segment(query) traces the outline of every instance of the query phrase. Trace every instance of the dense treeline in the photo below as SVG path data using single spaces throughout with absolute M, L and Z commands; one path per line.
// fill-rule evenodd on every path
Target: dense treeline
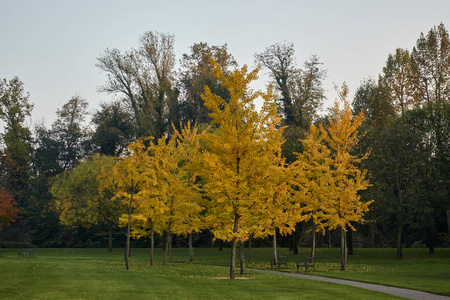
M 303 207 L 290 216 L 285 205 L 280 211 L 257 202 L 233 204 L 245 232 L 226 235 L 224 216 L 206 207 L 231 195 L 220 195 L 217 180 L 211 169 L 222 170 L 220 157 L 224 158 L 227 131 L 221 127 L 232 115 L 220 116 L 235 99 L 247 99 L 252 96 L 249 90 L 237 96 L 236 82 L 248 75 L 246 70 L 237 68 L 237 63 L 225 45 L 211 46 L 206 43 L 195 44 L 179 60 L 179 70 L 175 68 L 174 36 L 153 32 L 143 33 L 138 48 L 123 52 L 117 49 L 107 49 L 99 56 L 97 65 L 106 75 L 106 81 L 100 90 L 114 95 L 116 100 L 104 104 L 88 119 L 88 101 L 76 95 L 57 110 L 57 117 L 49 129 L 40 123 L 30 129 L 27 123 L 33 107 L 19 77 L 0 81 L 0 116 L 5 125 L 1 138 L 0 167 L 1 177 L 0 210 L 1 240 L 29 242 L 42 247 L 80 247 L 97 244 L 123 246 L 130 234 L 138 244 L 158 243 L 164 246 L 169 256 L 171 244 L 206 246 L 228 242 L 242 250 L 243 242 L 270 245 L 274 238 L 279 245 L 290 246 L 295 253 L 297 245 L 339 245 L 346 229 L 350 253 L 353 244 L 374 247 L 397 247 L 397 257 L 402 257 L 402 247 L 427 245 L 431 251 L 449 241 L 449 229 L 446 213 L 450 207 L 450 47 L 448 33 L 442 24 L 420 36 L 413 50 L 399 49 L 389 55 L 378 79 L 365 79 L 357 90 L 352 103 L 352 123 L 363 113 L 359 130 L 350 154 L 359 170 L 366 170 L 370 186 L 354 195 L 365 205 L 371 203 L 362 223 L 330 223 L 323 213 L 330 180 L 311 186 L 326 167 L 329 175 L 339 168 L 325 161 L 340 151 L 333 148 L 331 128 L 342 119 L 348 118 L 350 106 L 338 107 L 327 116 L 318 115 L 325 98 L 322 84 L 326 73 L 317 57 L 313 56 L 299 68 L 296 63 L 293 44 L 276 44 L 255 55 L 255 64 L 270 71 L 274 90 L 254 96 L 268 98 L 261 112 L 257 113 L 251 103 L 244 105 L 245 116 L 236 119 L 234 125 L 242 121 L 245 129 L 239 141 L 249 140 L 245 153 L 252 153 L 253 162 L 240 158 L 232 164 L 238 166 L 238 176 L 252 179 L 253 187 L 247 185 L 233 189 L 236 198 L 278 200 Z M 140 184 L 160 187 L 159 192 L 139 193 L 143 188 L 125 182 L 138 170 L 137 178 L 153 179 Z M 250 216 L 257 206 L 274 228 L 262 230 L 253 228 L 261 216 Z M 198 152 L 211 155 L 200 164 L 191 156 Z M 259 137 L 246 135 L 253 118 Z M 149 164 L 147 169 L 134 166 L 126 158 L 141 157 L 136 165 Z M 178 204 L 170 209 L 163 205 L 168 199 Z M 268 175 L 255 166 L 266 166 L 272 175 Z M 275 103 L 280 119 L 273 115 L 274 108 L 268 103 Z M 103 181 L 96 180 L 108 171 L 112 173 Z M 346 85 L 338 93 L 346 100 Z M 307 233 L 311 228 L 326 235 Z M 128 186 L 121 194 L 117 198 L 118 188 Z M 197 199 L 190 204 L 183 202 L 185 198 Z M 255 144 L 278 140 L 272 144 Z M 267 132 L 262 132 L 262 119 Z M 176 209 L 190 214 L 177 214 Z M 311 165 L 322 166 L 314 170 Z M 212 242 L 213 235 L 219 240 Z M 196 140 L 197 131 L 201 141 Z M 160 207 L 158 214 L 153 210 Z

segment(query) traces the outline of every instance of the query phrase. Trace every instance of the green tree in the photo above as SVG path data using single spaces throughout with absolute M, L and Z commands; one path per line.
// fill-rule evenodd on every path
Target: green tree
M 384 128 L 391 125 L 396 116 L 394 106 L 392 102 L 389 89 L 380 80 L 377 82 L 373 79 L 368 79 L 363 81 L 356 91 L 352 105 L 352 111 L 355 116 L 362 112 L 365 116 L 364 125 L 367 127 Z
M 113 102 L 101 104 L 101 109 L 96 111 L 93 115 L 92 122 L 95 126 L 95 130 L 92 137 L 92 140 L 99 149 L 100 153 L 111 156 L 118 156 L 122 154 L 133 140 L 136 135 L 133 121 L 130 113 L 127 111 L 122 103 L 118 101 L 111 101 Z
M 0 118 L 5 124 L 5 133 L 1 136 L 4 147 L 1 159 L 1 164 L 4 170 L 4 185 L 13 195 L 20 207 L 26 208 L 26 195 L 29 185 L 29 181 L 31 174 L 31 153 L 32 149 L 31 144 L 31 133 L 27 126 L 26 119 L 31 116 L 33 105 L 29 103 L 29 94 L 25 93 L 23 84 L 18 77 L 15 77 L 8 81 L 4 79 L 0 81 Z
M 81 159 L 89 155 L 90 151 L 89 135 L 90 135 L 88 127 L 84 124 L 87 114 L 88 102 L 79 96 L 74 96 L 59 109 L 56 111 L 57 118 L 52 125 L 51 131 L 58 145 L 59 150 L 58 157 L 58 161 L 62 170 L 70 170 L 77 166 Z
M 371 216 L 378 223 L 385 235 L 390 228 L 395 226 L 396 230 L 396 236 L 397 258 L 402 258 L 405 234 L 404 230 L 406 225 L 412 225 L 416 217 L 415 206 L 417 195 L 413 187 L 419 183 L 419 178 L 412 174 L 416 174 L 418 164 L 421 160 L 420 154 L 417 150 L 421 142 L 422 137 L 420 133 L 406 125 L 405 118 L 398 118 L 392 126 L 382 130 L 373 130 L 370 134 L 370 146 L 372 149 L 371 155 L 364 164 L 371 172 L 373 186 L 369 188 L 370 194 L 374 201 Z
M 106 224 L 108 229 L 108 246 L 110 253 L 112 250 L 112 232 L 113 228 L 117 223 L 121 210 L 121 205 L 120 201 L 114 200 L 112 191 L 105 189 L 99 191 L 100 184 L 104 173 L 109 173 L 116 162 L 112 157 L 94 154 L 72 170 L 58 176 L 52 186 L 51 191 L 54 197 L 54 207 L 59 215 L 60 221 L 63 225 L 70 226 L 74 226 L 78 225 L 89 228 L 100 223 Z
M 416 68 L 417 68 L 419 85 L 417 87 L 419 97 L 428 103 L 433 102 L 450 102 L 450 43 L 448 31 L 445 28 L 443 22 L 437 27 L 433 27 L 426 36 L 422 32 L 411 54 L 412 59 Z
M 141 36 L 139 49 L 128 51 L 123 54 L 117 49 L 108 49 L 98 59 L 97 67 L 104 71 L 108 77 L 106 84 L 99 89 L 104 92 L 122 95 L 132 111 L 136 124 L 138 137 L 152 136 L 159 138 L 169 131 L 171 122 L 178 124 L 178 91 L 173 87 L 175 58 L 174 51 L 174 36 L 150 31 Z
M 264 52 L 254 55 L 255 61 L 257 64 L 265 68 L 269 69 L 271 77 L 275 80 L 277 89 L 281 96 L 278 100 L 279 106 L 279 111 L 283 117 L 284 121 L 284 125 L 291 125 L 296 124 L 295 119 L 294 102 L 292 98 L 291 91 L 289 84 L 296 71 L 294 52 L 295 53 L 293 43 L 288 44 L 275 44 L 266 48 Z M 297 121 L 301 121 L 301 117 L 300 119 Z
M 322 104 L 325 98 L 323 85 L 323 81 L 326 76 L 326 71 L 320 67 L 321 64 L 317 56 L 313 55 L 309 60 L 305 62 L 303 68 L 298 68 L 296 64 L 294 47 L 292 43 L 287 44 L 276 44 L 269 47 L 263 52 L 254 56 L 257 64 L 269 70 L 271 78 L 275 81 L 277 91 L 279 92 L 278 105 L 278 109 L 283 118 L 282 125 L 288 126 L 284 131 L 284 137 L 286 141 L 283 145 L 283 157 L 285 157 L 287 163 L 292 163 L 297 159 L 295 153 L 300 153 L 302 150 L 302 145 L 298 140 L 304 138 L 305 134 L 312 122 L 317 119 L 318 111 Z
M 37 124 L 35 127 L 34 132 L 33 159 L 34 171 L 36 175 L 41 175 L 47 177 L 52 177 L 57 175 L 64 171 L 59 161 L 60 153 L 61 148 L 56 136 L 55 132 L 46 128 L 44 124 Z
M 383 69 L 383 74 L 380 78 L 384 86 L 385 86 L 389 89 L 390 97 L 397 113 L 403 114 L 406 110 L 416 106 L 422 101 L 417 97 L 415 87 L 417 84 L 417 71 L 410 54 L 408 50 L 397 48 L 395 54 L 389 54 L 386 65 Z
M 305 62 L 303 67 L 297 71 L 291 79 L 290 88 L 293 101 L 295 124 L 303 127 L 306 129 L 318 118 L 318 112 L 322 106 L 325 98 L 325 91 L 323 87 L 323 81 L 326 76 L 326 70 L 319 68 L 322 64 L 317 56 L 313 55 L 309 60 Z
M 214 59 L 221 67 L 224 73 L 228 73 L 230 67 L 236 66 L 237 64 L 232 55 L 228 53 L 227 45 L 217 46 L 210 46 L 206 43 L 196 43 L 190 47 L 191 54 L 183 54 L 182 58 L 180 62 L 181 66 L 179 78 L 180 90 L 180 101 L 181 121 L 185 124 L 189 121 L 193 124 L 210 123 L 209 111 L 205 105 L 201 95 L 204 91 L 204 85 L 208 86 L 214 94 L 220 95 L 224 99 L 229 99 L 229 95 L 228 90 L 223 87 L 218 79 L 214 75 L 214 71 L 210 59 Z

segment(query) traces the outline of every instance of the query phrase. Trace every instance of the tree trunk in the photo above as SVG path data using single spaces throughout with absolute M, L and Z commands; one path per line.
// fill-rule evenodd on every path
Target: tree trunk
M 128 216 L 127 232 L 125 252 L 125 256 L 126 270 L 129 270 L 129 262 L 130 244 L 130 240 L 131 222 L 131 218 L 133 199 L 133 192 L 131 192 L 130 195 L 130 200 Z
M 163 259 L 163 266 L 167 265 L 166 264 L 167 257 L 169 245 L 169 235 L 170 234 L 166 233 L 164 250 Z
M 298 238 L 297 240 L 298 235 L 297 230 L 298 232 L 299 225 L 298 223 L 295 227 L 295 231 L 293 233 L 293 254 L 296 255 L 298 254 Z
M 193 243 L 193 233 L 190 233 L 189 236 L 189 249 L 190 257 L 190 261 L 194 261 Z
M 170 233 L 169 236 L 169 259 L 172 260 L 172 233 Z
M 252 244 L 253 235 L 250 235 L 248 245 L 248 263 L 252 262 L 251 261 L 251 258 Z
M 238 238 L 234 237 L 232 243 L 231 255 L 230 272 L 230 279 L 235 279 L 235 271 L 236 253 L 237 239 Z M 237 233 L 238 229 L 238 226 L 239 216 L 235 213 L 233 234 L 234 233 Z
M 150 226 L 151 234 L 151 241 L 150 258 L 150 266 L 153 266 L 154 264 L 154 236 L 153 225 L 152 221 L 149 222 L 151 222 Z
M 428 232 L 429 245 L 428 246 L 429 250 L 429 254 L 435 254 L 434 239 L 434 227 L 432 223 L 429 227 Z
M 348 255 L 352 255 L 354 254 L 353 247 L 353 236 L 352 232 L 353 232 L 351 228 L 347 227 L 348 228 L 347 235 L 347 243 L 348 251 Z
M 341 270 L 344 271 L 346 270 L 347 252 L 346 237 L 346 233 L 345 228 L 341 228 Z
M 243 275 L 245 270 L 245 262 L 244 251 L 245 247 L 244 242 L 241 242 L 239 247 L 240 253 L 240 274 Z
M 398 259 L 402 259 L 402 248 L 403 230 L 403 223 L 402 218 L 401 216 L 398 220 L 398 224 L 397 239 L 397 247 L 396 258 Z
M 219 239 L 218 241 L 217 239 L 218 247 L 218 251 L 222 251 L 223 249 L 223 241 Z
M 274 263 L 276 264 L 278 263 L 277 258 L 277 243 L 276 230 L 273 236 L 273 255 Z
M 328 248 L 331 248 L 331 230 L 328 230 Z
M 112 252 L 113 251 L 112 246 L 112 229 L 113 227 L 111 222 L 108 222 L 108 246 L 109 252 Z
M 230 279 L 235 279 L 235 270 L 236 252 L 236 247 L 237 239 L 235 238 L 233 238 L 231 250 L 231 255 L 230 272 Z
M 450 234 L 450 209 L 448 209 L 446 210 L 447 222 L 447 228 L 449 236 Z
M 311 253 L 311 257 L 315 257 L 315 250 L 316 242 L 315 225 L 314 220 L 312 220 L 312 244 Z

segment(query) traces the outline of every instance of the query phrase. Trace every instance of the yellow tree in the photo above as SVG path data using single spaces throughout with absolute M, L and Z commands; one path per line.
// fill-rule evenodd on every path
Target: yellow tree
M 131 236 L 137 238 L 146 237 L 150 237 L 150 266 L 154 266 L 154 235 L 155 233 L 163 235 L 165 226 L 165 216 L 167 213 L 167 197 L 169 188 L 164 176 L 165 171 L 161 169 L 158 161 L 160 156 L 166 153 L 157 152 L 150 155 L 150 161 L 147 167 L 150 168 L 155 175 L 155 183 L 153 188 L 142 189 L 135 197 L 135 207 L 131 217 Z M 122 216 L 121 221 L 123 224 L 127 224 L 126 216 Z
M 131 220 L 134 204 L 134 197 L 140 197 L 139 193 L 143 191 L 149 190 L 154 188 L 156 184 L 156 177 L 154 172 L 150 165 L 150 159 L 148 152 L 142 140 L 137 140 L 136 142 L 129 145 L 130 155 L 120 161 L 113 167 L 111 171 L 102 175 L 102 183 L 100 187 L 100 191 L 106 188 L 112 189 L 115 193 L 114 197 L 122 200 L 128 207 L 127 222 L 126 221 L 127 231 L 125 254 L 126 269 L 129 270 L 130 237 L 131 227 Z
M 363 203 L 360 198 L 359 191 L 366 189 L 369 185 L 366 175 L 367 170 L 359 170 L 360 161 L 368 157 L 369 153 L 358 156 L 352 154 L 352 151 L 358 143 L 361 138 L 357 129 L 362 123 L 364 119 L 363 113 L 353 116 L 351 110 L 349 101 L 347 100 L 348 86 L 344 83 L 340 92 L 339 96 L 344 106 L 341 112 L 339 102 L 335 100 L 333 118 L 328 119 L 330 124 L 328 128 L 320 127 L 324 140 L 331 150 L 332 154 L 331 182 L 332 182 L 329 201 L 321 208 L 327 216 L 326 226 L 331 230 L 338 228 L 341 230 L 341 268 L 344 272 L 346 268 L 347 253 L 346 240 L 346 228 L 348 227 L 354 230 L 352 223 L 363 222 L 364 213 L 368 211 L 368 206 L 372 201 Z
M 260 164 L 266 164 L 266 171 L 264 175 L 260 180 L 261 189 L 259 189 L 261 200 L 257 205 L 256 211 L 260 211 L 260 215 L 253 216 L 258 219 L 249 223 L 257 227 L 251 232 L 255 232 L 255 237 L 259 238 L 271 235 L 273 238 L 273 260 L 277 264 L 277 243 L 276 236 L 277 230 L 283 235 L 289 234 L 295 231 L 295 224 L 300 221 L 298 210 L 298 204 L 293 201 L 291 196 L 292 192 L 290 183 L 292 174 L 292 169 L 286 165 L 285 159 L 282 155 L 281 147 L 284 142 L 283 133 L 284 127 L 279 126 L 282 119 L 278 115 L 275 102 L 266 101 L 262 108 L 262 113 L 266 116 L 267 120 L 262 120 L 266 124 L 264 130 L 265 150 L 266 156 L 261 158 Z M 272 92 L 269 88 L 268 92 Z
M 300 207 L 298 212 L 302 220 L 306 222 L 310 221 L 312 225 L 312 240 L 311 257 L 315 256 L 315 233 L 319 231 L 325 232 L 325 224 L 328 219 L 328 215 L 325 212 L 324 208 L 329 204 L 331 188 L 333 181 L 331 152 L 323 142 L 324 136 L 318 128 L 313 125 L 310 128 L 310 132 L 306 139 L 301 140 L 304 152 L 297 154 L 297 159 L 292 165 L 293 172 L 294 200 Z
M 207 180 L 204 189 L 210 198 L 206 220 L 216 239 L 232 242 L 230 269 L 230 278 L 235 279 L 236 244 L 247 240 L 251 231 L 249 223 L 253 215 L 258 215 L 257 204 L 261 198 L 259 197 L 260 181 L 267 169 L 267 165 L 263 163 L 266 159 L 264 135 L 263 130 L 265 117 L 259 115 L 254 106 L 253 101 L 260 96 L 267 101 L 273 101 L 271 93 L 252 92 L 248 88 L 251 81 L 257 78 L 258 69 L 249 72 L 245 66 L 232 72 L 228 77 L 224 74 L 217 63 L 212 62 L 215 74 L 224 87 L 229 91 L 230 97 L 228 102 L 219 96 L 212 93 L 207 86 L 202 97 L 206 107 L 211 111 L 212 125 L 217 127 L 214 133 L 206 133 L 203 138 L 207 149 L 203 156 L 203 162 L 202 177 Z M 241 255 L 241 274 L 243 271 L 243 263 Z
M 203 224 L 200 215 L 203 209 L 201 205 L 201 201 L 202 197 L 198 188 L 188 173 L 186 155 L 193 155 L 189 158 L 194 158 L 194 154 L 185 153 L 190 147 L 186 144 L 184 149 L 181 141 L 178 137 L 189 139 L 190 129 L 184 128 L 182 133 L 176 132 L 166 144 L 165 138 L 159 139 L 157 143 L 150 146 L 150 149 L 154 163 L 158 182 L 165 186 L 165 193 L 158 195 L 164 203 L 164 214 L 159 216 L 162 229 L 166 236 L 163 263 L 165 265 L 167 255 L 171 248 L 171 242 L 172 234 L 188 235 L 193 232 L 198 232 Z M 191 248 L 191 256 L 193 253 Z
M 187 235 L 189 236 L 189 245 L 190 261 L 194 261 L 193 246 L 193 233 L 201 231 L 205 226 L 201 213 L 204 209 L 203 197 L 202 197 L 199 186 L 196 182 L 201 157 L 200 146 L 200 142 L 201 134 L 198 133 L 198 129 L 196 126 L 192 127 L 189 120 L 187 125 L 181 128 L 179 133 L 174 127 L 174 133 L 177 139 L 177 147 L 180 154 L 181 163 L 180 166 L 184 172 L 184 183 L 187 190 L 186 212 L 190 213 L 181 219 L 179 224 L 176 229 L 177 233 Z

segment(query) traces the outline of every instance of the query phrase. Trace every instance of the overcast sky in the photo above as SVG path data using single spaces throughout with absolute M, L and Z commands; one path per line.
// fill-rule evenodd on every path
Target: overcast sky
M 370 77 L 376 78 L 381 71 L 389 54 L 400 48 L 412 49 L 421 32 L 425 33 L 442 22 L 450 30 L 450 0 L 360 1 L 338 1 L 232 0 L 172 1 L 168 0 L 126 1 L 80 1 L 0 0 L 0 79 L 18 76 L 30 94 L 30 100 L 34 105 L 32 123 L 44 121 L 48 127 L 53 121 L 57 110 L 74 95 L 79 95 L 90 102 L 90 111 L 97 110 L 99 103 L 111 100 L 111 95 L 97 92 L 98 87 L 105 82 L 106 75 L 95 66 L 97 58 L 108 48 L 117 48 L 123 51 L 138 47 L 138 39 L 145 31 L 157 31 L 175 35 L 175 51 L 178 61 L 194 43 L 206 42 L 210 45 L 228 44 L 228 49 L 240 65 L 254 66 L 254 54 L 262 52 L 267 47 L 276 43 L 294 43 L 298 65 L 302 65 L 311 55 L 317 55 L 328 73 L 325 84 L 329 101 L 335 100 L 334 84 L 348 83 L 352 95 L 363 79 Z M 267 78 L 262 71 L 259 85 L 263 88 Z

